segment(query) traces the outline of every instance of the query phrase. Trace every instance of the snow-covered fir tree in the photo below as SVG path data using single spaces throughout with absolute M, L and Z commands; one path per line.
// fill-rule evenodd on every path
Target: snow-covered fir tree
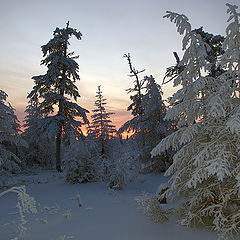
M 165 116 L 166 112 L 166 107 L 162 98 L 163 93 L 159 84 L 157 84 L 153 76 L 152 75 L 145 77 L 146 85 L 146 92 L 143 97 L 144 116 L 142 122 L 142 129 L 151 135 L 150 139 L 148 140 L 155 142 L 154 138 L 159 138 L 159 134 L 163 137 L 166 133 L 166 122 L 163 120 Z M 155 143 L 151 143 L 152 146 Z
M 49 139 L 42 131 L 39 127 L 43 118 L 43 116 L 40 111 L 39 105 L 40 105 L 39 101 L 39 97 L 36 91 L 29 100 L 28 104 L 25 110 L 26 115 L 24 121 L 24 125 L 25 129 L 22 135 L 27 142 L 29 146 L 27 150 L 22 148 L 21 154 L 25 156 L 25 161 L 28 166 L 32 166 L 36 164 L 45 167 L 53 167 L 55 160 L 55 151 L 54 138 Z
M 39 97 L 37 92 L 32 92 L 31 98 L 29 99 L 28 104 L 25 110 L 26 115 L 24 121 L 25 122 L 24 125 L 25 129 L 23 135 L 27 137 L 28 138 L 30 142 L 34 142 L 39 136 L 38 135 L 40 134 L 40 130 L 38 127 L 39 122 L 43 117 L 43 116 L 40 111 L 39 105 L 40 105 L 39 101 Z
M 41 129 L 38 128 L 39 121 L 42 119 L 42 115 L 39 110 L 39 98 L 37 94 L 38 93 L 36 93 L 31 96 L 33 97 L 29 99 L 29 100 L 25 110 L 26 115 L 24 121 L 24 129 L 25 127 L 23 134 L 24 139 L 28 142 L 29 146 L 29 150 L 25 153 L 26 157 L 26 164 L 29 165 L 33 164 L 39 161 L 40 155 L 39 157 L 37 153 L 40 146 L 39 141 L 39 139 L 41 135 Z
M 124 57 L 127 58 L 130 69 L 130 76 L 134 78 L 134 87 L 127 89 L 128 93 L 135 93 L 130 98 L 132 102 L 128 109 L 132 111 L 133 118 L 126 122 L 118 131 L 119 135 L 120 134 L 125 131 L 132 133 L 132 137 L 141 145 L 142 153 L 140 157 L 142 162 L 144 163 L 144 171 L 153 171 L 162 169 L 162 170 L 166 168 L 166 166 L 160 166 L 164 161 L 161 161 L 159 157 L 155 157 L 155 162 L 150 156 L 150 152 L 153 147 L 166 135 L 167 129 L 167 121 L 162 120 L 165 117 L 166 109 L 165 105 L 162 99 L 162 93 L 160 85 L 158 85 L 152 75 L 150 77 L 146 76 L 141 80 L 139 78 L 140 73 L 144 72 L 144 70 L 139 71 L 133 67 L 130 56 L 130 54 L 125 54 Z M 165 158 L 162 155 L 162 160 Z
M 111 138 L 113 138 L 114 134 L 116 131 L 115 127 L 110 119 L 110 115 L 114 114 L 106 111 L 105 107 L 106 103 L 106 99 L 102 96 L 101 86 L 98 86 L 98 90 L 97 92 L 95 104 L 93 104 L 97 107 L 93 111 L 94 114 L 91 116 L 92 120 L 91 124 L 88 127 L 88 135 L 89 135 L 96 139 L 100 141 L 101 145 L 101 155 L 105 155 L 105 143 Z
M 81 40 L 82 34 L 75 29 L 70 27 L 68 22 L 66 28 L 61 29 L 57 28 L 53 33 L 53 37 L 47 44 L 42 46 L 43 57 L 46 57 L 42 60 L 41 64 L 45 65 L 48 69 L 46 74 L 32 77 L 36 84 L 28 97 L 30 98 L 34 97 L 35 93 L 37 92 L 42 100 L 39 106 L 40 112 L 44 117 L 38 126 L 51 138 L 56 136 L 56 167 L 57 171 L 61 171 L 61 144 L 63 133 L 67 136 L 73 131 L 80 127 L 83 123 L 87 123 L 88 121 L 86 116 L 87 110 L 81 107 L 75 102 L 70 101 L 71 97 L 76 101 L 80 96 L 75 82 L 80 79 L 78 72 L 79 66 L 75 59 L 79 56 L 73 56 L 73 52 L 68 52 L 69 40 L 73 35 L 76 39 Z M 83 122 L 79 120 L 78 121 L 73 117 L 79 117 L 83 119 Z M 57 107 L 57 114 L 53 115 L 55 111 L 55 107 Z
M 153 171 L 157 170 L 162 171 L 166 169 L 165 162 L 166 158 L 163 154 L 160 158 L 156 157 L 151 159 L 150 152 L 156 145 L 160 140 L 166 136 L 168 128 L 168 121 L 165 121 L 164 118 L 166 114 L 166 107 L 162 98 L 163 93 L 159 84 L 157 84 L 153 76 L 151 75 L 148 77 L 147 75 L 144 79 L 146 83 L 145 92 L 142 99 L 143 111 L 142 117 L 140 122 L 138 126 L 140 130 L 136 137 L 137 138 L 143 138 L 139 140 L 144 141 L 144 145 L 145 159 L 142 160 L 146 163 L 147 171 Z
M 170 176 L 169 187 L 160 197 L 176 200 L 182 198 L 182 202 L 173 212 L 180 212 L 180 223 L 185 226 L 204 225 L 215 231 L 219 234 L 219 239 L 226 239 L 230 235 L 239 234 L 240 230 L 240 164 L 239 160 L 240 126 L 240 109 L 239 88 L 240 66 L 240 30 L 238 6 L 227 4 L 229 16 L 226 37 L 223 43 L 223 55 L 215 59 L 215 63 L 208 60 L 209 52 L 213 51 L 212 46 L 202 39 L 202 34 L 192 29 L 187 17 L 173 12 L 167 12 L 166 17 L 175 23 L 180 34 L 184 34 L 183 43 L 184 55 L 178 66 L 183 66 L 182 70 L 174 79 L 174 86 L 182 86 L 172 97 L 171 102 L 174 106 L 168 110 L 165 120 L 177 120 L 180 128 L 175 132 L 163 139 L 152 151 L 153 156 L 157 155 L 171 147 L 175 149 L 176 153 L 173 158 L 173 163 L 166 172 L 166 176 Z
M 16 115 L 15 115 L 13 107 L 7 101 L 7 99 L 8 95 L 2 90 L 0 90 L 0 168 L 1 172 L 4 171 L 11 173 L 15 173 L 20 170 L 19 165 L 21 161 L 17 155 L 16 148 L 22 146 L 27 147 L 27 143 L 20 137 L 19 132 L 19 126 L 20 126 Z

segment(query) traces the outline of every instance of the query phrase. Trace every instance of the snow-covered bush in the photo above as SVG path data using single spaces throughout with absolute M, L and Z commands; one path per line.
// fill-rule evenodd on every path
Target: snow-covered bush
M 179 65 L 184 66 L 179 74 L 174 78 L 174 86 L 180 85 L 181 87 L 173 96 L 171 100 L 173 106 L 166 114 L 166 120 L 178 120 L 179 129 L 162 140 L 152 151 L 153 156 L 157 155 L 171 147 L 177 152 L 173 157 L 173 163 L 166 172 L 166 176 L 171 176 L 168 189 L 164 192 L 162 197 L 176 201 L 181 198 L 183 203 L 177 204 L 176 211 L 182 211 L 180 224 L 187 226 L 205 226 L 217 232 L 220 239 L 226 239 L 232 235 L 239 234 L 240 230 L 240 164 L 239 160 L 240 128 L 240 101 L 239 97 L 240 53 L 239 44 L 240 40 L 239 19 L 240 15 L 237 11 L 237 6 L 227 4 L 230 16 L 222 53 L 216 58 L 217 62 L 209 63 L 208 58 L 211 47 L 202 38 L 198 31 L 191 30 L 191 26 L 186 16 L 168 11 L 166 17 L 175 22 L 179 33 L 184 34 L 183 45 L 184 55 Z M 215 75 L 213 69 L 215 65 Z
M 94 141 L 86 139 L 82 140 L 83 139 L 76 140 L 74 138 L 65 153 L 64 158 L 64 168 L 66 171 L 66 181 L 73 184 L 78 183 L 86 183 L 95 181 L 101 179 L 102 171 L 101 172 L 102 167 L 102 163 L 100 155 L 96 144 Z
M 132 181 L 138 176 L 140 168 L 139 158 L 140 152 L 137 145 L 135 141 L 131 139 L 122 142 L 122 143 L 118 140 L 115 141 L 115 145 L 110 156 L 111 161 L 110 162 L 110 178 L 109 187 L 113 189 L 117 189 L 120 190 L 128 183 Z

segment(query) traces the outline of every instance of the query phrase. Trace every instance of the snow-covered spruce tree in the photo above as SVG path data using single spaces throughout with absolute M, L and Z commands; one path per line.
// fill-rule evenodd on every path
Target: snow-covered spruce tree
M 2 90 L 0 90 L 0 168 L 1 172 L 4 171 L 11 173 L 15 173 L 20 170 L 19 165 L 21 161 L 17 155 L 16 152 L 17 147 L 22 146 L 27 147 L 27 143 L 20 137 L 19 132 L 19 123 L 17 117 L 14 113 L 14 110 L 11 105 L 7 102 L 7 98 L 9 96 Z
M 109 139 L 113 138 L 114 133 L 116 132 L 115 127 L 115 126 L 111 124 L 112 122 L 110 119 L 110 115 L 114 114 L 110 112 L 107 112 L 104 106 L 106 105 L 106 99 L 102 96 L 101 86 L 98 86 L 98 89 L 95 103 L 96 109 L 93 110 L 94 114 L 91 116 L 92 120 L 91 124 L 88 127 L 88 134 L 92 136 L 99 141 L 101 145 L 101 149 L 100 151 L 102 156 L 105 155 L 105 145 Z
M 144 70 L 140 71 L 134 68 L 131 61 L 130 54 L 125 54 L 124 57 L 127 58 L 130 69 L 130 77 L 135 77 L 134 83 L 134 87 L 127 89 L 128 93 L 134 93 L 134 95 L 129 98 L 133 101 L 127 110 L 132 111 L 133 118 L 125 123 L 117 132 L 121 133 L 125 131 L 133 133 L 133 137 L 141 147 L 142 152 L 140 156 L 141 160 L 144 163 L 143 170 L 149 172 L 167 168 L 164 166 L 159 166 L 165 161 L 161 161 L 160 162 L 160 157 L 155 157 L 155 159 L 151 159 L 150 154 L 151 149 L 166 135 L 167 129 L 167 121 L 163 120 L 166 112 L 166 108 L 162 99 L 162 94 L 160 85 L 157 84 L 152 76 L 146 76 L 141 80 L 139 80 L 139 74 L 145 71 Z M 161 159 L 165 159 L 162 154 Z
M 25 161 L 28 166 L 32 166 L 36 164 L 45 167 L 53 167 L 55 160 L 55 151 L 54 138 L 50 139 L 42 133 L 42 130 L 38 127 L 42 120 L 43 116 L 40 111 L 39 105 L 40 105 L 39 101 L 39 97 L 36 91 L 29 100 L 28 104 L 25 110 L 26 115 L 24 121 L 25 122 L 24 126 L 25 128 L 22 134 L 23 138 L 28 142 L 29 147 L 27 150 L 22 148 L 21 154 L 25 156 Z
M 183 202 L 177 206 L 174 212 L 181 212 L 180 224 L 187 226 L 202 225 L 206 226 L 217 232 L 220 239 L 226 239 L 230 235 L 239 234 L 240 228 L 240 164 L 239 160 L 240 126 L 240 109 L 239 88 L 240 66 L 240 31 L 239 19 L 240 15 L 237 11 L 237 6 L 227 4 L 229 16 L 229 24 L 226 30 L 226 37 L 223 44 L 224 53 L 216 63 L 215 68 L 219 67 L 224 69 L 220 75 L 212 73 L 212 67 L 206 59 L 211 47 L 203 41 L 200 33 L 191 30 L 191 26 L 186 16 L 168 11 L 166 17 L 175 22 L 179 33 L 184 34 L 183 43 L 184 57 L 178 64 L 185 67 L 174 80 L 174 86 L 181 85 L 181 89 L 176 92 L 171 99 L 172 103 L 178 102 L 166 113 L 166 119 L 178 119 L 178 125 L 182 127 L 161 141 L 152 151 L 153 156 L 157 155 L 171 147 L 177 151 L 173 158 L 173 163 L 165 174 L 170 176 L 169 187 L 160 197 L 176 200 L 182 198 Z
M 43 118 L 43 116 L 40 111 L 39 106 L 39 97 L 37 92 L 32 92 L 31 94 L 31 98 L 29 99 L 28 104 L 25 110 L 26 115 L 24 120 L 25 124 L 24 125 L 25 129 L 23 135 L 27 137 L 27 139 L 28 137 L 30 142 L 33 142 L 39 137 L 40 131 L 38 128 L 39 121 Z
M 61 171 L 61 144 L 63 132 L 66 136 L 84 123 L 88 122 L 86 115 L 88 111 L 80 106 L 76 103 L 69 100 L 69 97 L 73 97 L 76 102 L 80 96 L 75 82 L 80 79 L 78 72 L 79 66 L 75 59 L 79 56 L 73 56 L 73 52 L 68 52 L 69 38 L 74 35 L 80 41 L 82 34 L 75 29 L 69 27 L 69 23 L 67 23 L 67 27 L 62 29 L 56 28 L 53 34 L 54 36 L 47 44 L 42 46 L 43 57 L 45 57 L 40 64 L 46 65 L 48 69 L 46 74 L 32 77 L 36 84 L 28 97 L 32 98 L 36 92 L 38 93 L 40 98 L 44 100 L 39 105 L 40 112 L 44 117 L 39 124 L 39 128 L 44 130 L 43 131 L 47 134 L 49 138 L 56 137 L 56 167 L 57 171 Z M 74 117 L 82 117 L 83 122 L 75 120 Z M 54 116 L 54 107 L 57 107 L 57 114 Z
M 144 72 L 146 70 L 138 70 L 134 67 L 132 63 L 130 54 L 128 53 L 129 54 L 124 54 L 124 58 L 126 58 L 129 66 L 130 71 L 130 75 L 129 76 L 134 78 L 133 84 L 135 85 L 131 88 L 126 89 L 127 93 L 130 94 L 130 98 L 133 102 L 128 106 L 127 110 L 130 111 L 133 116 L 133 118 L 129 120 L 125 123 L 119 128 L 118 133 L 120 135 L 124 132 L 132 133 L 131 134 L 131 138 L 133 138 L 138 144 L 140 146 L 141 152 L 138 156 L 139 158 L 144 159 L 145 159 L 144 154 L 144 133 L 145 132 L 141 131 L 140 124 L 141 126 L 142 117 L 144 113 L 143 99 L 144 91 L 146 80 L 145 78 L 141 79 L 140 78 L 140 74 Z
M 166 136 L 167 132 L 168 125 L 168 121 L 165 121 L 164 118 L 166 114 L 166 107 L 162 98 L 162 93 L 160 85 L 156 83 L 155 78 L 151 75 L 148 77 L 147 75 L 144 79 L 146 83 L 145 92 L 142 98 L 143 112 L 140 123 L 138 124 L 141 133 L 140 137 L 142 137 L 144 141 L 144 146 L 145 158 L 141 161 L 145 163 L 145 171 L 163 171 L 167 168 L 166 164 L 164 160 L 166 160 L 165 156 L 151 158 L 150 152 L 157 143 Z
M 202 37 L 202 41 L 206 43 L 208 47 L 206 51 L 206 57 L 205 55 L 206 64 L 208 71 L 208 76 L 212 76 L 213 77 L 218 76 L 224 72 L 224 70 L 219 66 L 217 66 L 217 63 L 224 51 L 222 47 L 222 44 L 224 40 L 224 37 L 220 35 L 214 35 L 204 31 L 202 26 L 201 28 L 192 30 L 198 34 Z M 165 76 L 163 79 L 163 83 L 161 84 L 165 84 L 169 82 L 178 77 L 180 73 L 184 70 L 185 66 L 181 64 L 180 63 L 180 59 L 177 53 L 173 52 L 174 56 L 176 60 L 176 65 L 167 68 L 166 71 Z M 168 135 L 173 132 L 177 129 L 179 128 L 177 124 L 178 122 L 178 118 L 177 116 L 174 120 L 168 121 Z M 172 97 L 169 97 L 167 101 L 168 101 L 168 108 L 171 108 L 179 103 L 178 101 L 171 101 Z M 166 156 L 167 158 L 167 162 L 171 162 L 174 151 L 172 151 L 168 149 L 167 152 Z M 210 87 L 213 89 L 214 85 Z
M 94 141 L 97 145 L 96 145 L 98 150 L 95 154 L 95 162 L 99 164 L 98 174 L 103 181 L 107 181 L 109 178 L 110 156 L 110 150 L 112 147 L 112 141 L 115 137 L 114 135 L 116 131 L 115 127 L 110 119 L 111 112 L 107 112 L 105 108 L 106 103 L 106 99 L 102 96 L 101 86 L 98 86 L 98 89 L 96 97 L 95 105 L 96 109 L 93 110 L 93 115 L 91 116 L 92 120 L 91 124 L 88 127 L 88 135 L 87 139 L 90 141 Z

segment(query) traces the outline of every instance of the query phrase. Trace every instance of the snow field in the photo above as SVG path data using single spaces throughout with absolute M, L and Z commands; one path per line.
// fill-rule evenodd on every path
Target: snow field
M 63 179 L 55 179 L 54 182 L 39 184 L 34 183 L 27 186 L 27 192 L 37 200 L 38 214 L 26 214 L 28 232 L 23 239 L 28 240 L 60 240 L 64 239 L 85 240 L 194 240 L 217 240 L 216 234 L 200 230 L 196 230 L 184 228 L 171 223 L 162 224 L 154 223 L 146 219 L 142 211 L 138 209 L 138 205 L 134 199 L 144 192 L 155 193 L 158 185 L 163 180 L 163 176 L 150 175 L 146 176 L 142 176 L 136 181 L 130 184 L 123 191 L 116 191 L 108 190 L 105 183 L 78 184 L 72 185 L 65 183 Z M 15 195 L 11 193 L 3 196 L 0 200 L 0 240 L 14 239 L 16 236 L 16 224 L 18 220 L 18 215 L 8 214 L 18 211 L 15 207 L 17 200 Z M 79 207 L 79 203 L 77 197 L 78 193 L 81 197 L 82 207 Z M 16 223 L 12 224 L 13 219 Z

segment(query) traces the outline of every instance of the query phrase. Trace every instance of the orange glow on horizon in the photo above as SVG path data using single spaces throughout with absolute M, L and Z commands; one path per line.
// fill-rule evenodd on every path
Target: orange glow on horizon
M 122 135 L 122 139 L 126 139 L 130 138 L 133 134 L 133 132 L 124 132 L 120 135 Z
M 131 132 L 123 132 L 121 135 L 121 137 L 122 139 L 126 139 L 130 138 L 133 134 L 132 130 Z M 87 133 L 87 127 L 85 126 L 84 125 L 81 129 L 82 134 L 83 134 L 86 138 L 88 134 Z M 110 136 L 111 139 L 111 136 L 114 137 L 118 136 L 117 135 L 115 132 L 114 134 Z M 76 140 L 78 141 L 79 139 L 76 135 Z

